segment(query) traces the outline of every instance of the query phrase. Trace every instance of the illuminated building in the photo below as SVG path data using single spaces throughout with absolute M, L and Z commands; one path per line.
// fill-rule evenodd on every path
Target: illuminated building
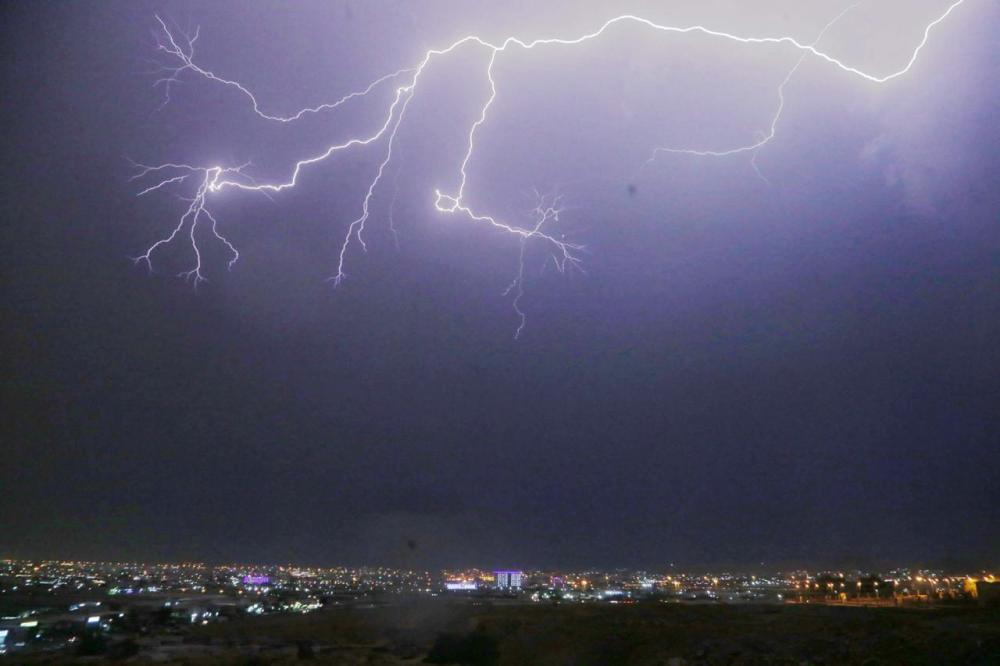
M 522 580 L 523 572 L 518 570 L 500 570 L 494 572 L 495 576 L 495 586 L 499 589 L 520 589 L 522 585 Z
M 266 575 L 249 574 L 243 576 L 243 583 L 246 585 L 253 585 L 257 586 L 270 584 L 270 577 Z

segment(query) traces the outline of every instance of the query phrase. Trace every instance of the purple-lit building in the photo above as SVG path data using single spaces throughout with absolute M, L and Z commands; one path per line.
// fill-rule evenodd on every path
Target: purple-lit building
M 242 580 L 245 585 L 251 585 L 260 586 L 269 584 L 270 580 L 269 576 L 263 575 L 245 575 Z
M 495 586 L 499 589 L 520 589 L 522 586 L 522 580 L 523 572 L 518 570 L 499 570 L 494 572 L 495 576 Z

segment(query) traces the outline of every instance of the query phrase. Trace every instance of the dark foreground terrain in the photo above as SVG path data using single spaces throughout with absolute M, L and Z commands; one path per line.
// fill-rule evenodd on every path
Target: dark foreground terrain
M 452 663 L 513 665 L 530 664 L 574 665 L 629 664 L 677 666 L 692 664 L 1000 664 L 1000 611 L 977 607 L 912 609 L 822 606 L 638 604 L 630 606 L 592 605 L 555 606 L 427 600 L 396 605 L 328 609 L 305 615 L 261 617 L 199 627 L 181 635 L 138 637 L 124 647 L 110 645 L 104 656 L 45 655 L 0 659 L 0 663 L 99 663 L 114 661 L 133 663 L 240 664 L 286 664 L 304 660 L 326 664 Z

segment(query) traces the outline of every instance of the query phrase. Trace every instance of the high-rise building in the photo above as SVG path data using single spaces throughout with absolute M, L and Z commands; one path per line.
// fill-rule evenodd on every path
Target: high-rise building
M 523 572 L 518 570 L 500 570 L 495 572 L 495 586 L 499 589 L 520 589 L 522 585 L 522 580 Z

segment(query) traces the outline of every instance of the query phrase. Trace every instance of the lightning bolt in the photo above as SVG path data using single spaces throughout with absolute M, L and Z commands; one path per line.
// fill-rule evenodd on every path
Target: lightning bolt
M 514 340 L 518 339 L 526 324 L 526 313 L 520 308 L 520 301 L 524 294 L 524 283 L 525 255 L 527 240 L 532 236 L 528 235 L 520 238 L 518 270 L 513 280 L 503 292 L 504 297 L 514 293 L 512 305 L 519 318 L 519 324 L 514 333 Z M 558 222 L 559 216 L 565 209 L 562 204 L 562 195 L 543 195 L 535 190 L 537 204 L 530 212 L 535 217 L 535 222 L 530 231 L 535 234 L 540 234 L 544 225 L 549 221 Z M 562 256 L 552 255 L 553 262 L 559 272 L 564 273 L 568 266 L 576 265 L 576 258 L 564 252 Z
M 467 199 L 468 167 L 474 156 L 477 135 L 499 93 L 493 70 L 499 58 L 510 50 L 541 51 L 546 47 L 573 47 L 599 38 L 613 27 L 627 25 L 668 35 L 698 34 L 708 39 L 760 47 L 785 48 L 798 54 L 794 64 L 777 87 L 777 105 L 768 128 L 744 144 L 727 147 L 703 148 L 655 147 L 641 169 L 664 154 L 719 158 L 749 153 L 751 167 L 766 181 L 756 164 L 757 152 L 774 139 L 785 104 L 785 87 L 805 60 L 812 57 L 842 72 L 873 84 L 883 84 L 909 73 L 933 31 L 966 0 L 953 0 L 940 15 L 924 27 L 922 37 L 903 66 L 887 73 L 871 73 L 851 65 L 818 48 L 825 33 L 862 2 L 853 3 L 828 22 L 813 41 L 806 43 L 792 36 L 746 36 L 698 25 L 678 26 L 659 23 L 637 15 L 624 14 L 610 18 L 591 31 L 574 37 L 545 37 L 527 41 L 513 36 L 496 43 L 470 34 L 443 48 L 427 50 L 415 66 L 398 70 L 375 79 L 366 88 L 286 116 L 266 112 L 254 93 L 240 82 L 219 76 L 194 61 L 198 30 L 191 36 L 172 30 L 160 16 L 155 17 L 162 31 L 156 48 L 170 64 L 160 68 L 163 74 L 153 85 L 163 90 L 163 107 L 170 102 L 172 89 L 187 73 L 232 89 L 247 99 L 254 114 L 268 122 L 292 123 L 308 115 L 332 112 L 356 99 L 365 98 L 391 83 L 393 92 L 382 116 L 370 131 L 326 147 L 294 163 L 287 179 L 259 184 L 244 172 L 250 165 L 201 167 L 177 162 L 152 166 L 134 163 L 136 171 L 132 179 L 146 184 L 139 196 L 193 181 L 197 183 L 193 197 L 171 232 L 151 245 L 135 261 L 153 270 L 152 254 L 186 233 L 196 261 L 191 269 L 180 274 L 196 285 L 204 279 L 199 237 L 209 233 L 230 252 L 229 269 L 240 259 L 237 249 L 219 230 L 219 225 L 207 207 L 209 196 L 227 188 L 267 194 L 294 188 L 303 170 L 343 152 L 382 143 L 381 159 L 361 201 L 359 215 L 349 224 L 337 256 L 336 273 L 329 279 L 338 286 L 346 276 L 345 265 L 353 241 L 366 251 L 364 231 L 371 212 L 371 204 L 396 153 L 397 136 L 424 73 L 433 62 L 466 47 L 482 49 L 488 55 L 483 73 L 490 92 L 467 131 L 466 150 L 457 171 L 456 186 L 449 190 L 436 189 L 433 205 L 439 213 L 457 216 L 513 236 L 519 243 L 519 269 L 504 294 L 513 296 L 513 307 L 520 320 L 514 338 L 522 333 L 527 319 L 519 303 L 524 293 L 525 248 L 529 240 L 547 245 L 556 267 L 562 272 L 579 266 L 582 247 L 546 230 L 564 209 L 560 197 L 538 195 L 532 223 L 521 227 L 474 208 Z M 388 220 L 395 239 L 395 228 L 392 216 L 395 190 Z

